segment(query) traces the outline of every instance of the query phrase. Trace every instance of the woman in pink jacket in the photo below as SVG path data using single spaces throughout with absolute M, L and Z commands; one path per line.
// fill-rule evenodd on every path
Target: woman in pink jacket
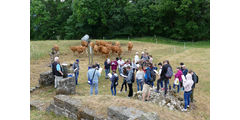
M 179 81 L 179 83 L 177 85 L 178 88 L 177 91 L 179 94 L 180 84 L 182 81 L 182 77 L 181 77 L 183 74 L 180 68 L 181 67 L 177 67 L 177 73 L 175 75 L 175 79 L 174 80 L 178 79 Z M 173 83 L 173 87 L 175 90 L 175 83 Z

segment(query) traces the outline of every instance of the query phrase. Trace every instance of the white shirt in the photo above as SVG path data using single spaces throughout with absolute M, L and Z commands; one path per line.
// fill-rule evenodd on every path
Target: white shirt
M 158 75 L 159 74 L 160 77 L 162 70 L 162 68 L 160 68 L 159 71 Z
M 136 79 L 142 79 L 143 81 L 144 77 L 144 71 L 142 71 L 138 70 L 136 74 Z
M 124 60 L 119 60 L 117 61 L 118 65 L 119 69 L 121 67 L 119 66 L 124 64 Z
M 139 60 L 139 56 L 137 55 L 135 55 L 135 62 L 136 64 Z
M 153 59 L 154 58 L 150 57 L 149 62 L 152 63 Z
M 186 80 L 183 81 L 184 91 L 188 92 L 192 90 L 193 80 L 192 81 L 192 76 L 189 72 L 186 76 Z

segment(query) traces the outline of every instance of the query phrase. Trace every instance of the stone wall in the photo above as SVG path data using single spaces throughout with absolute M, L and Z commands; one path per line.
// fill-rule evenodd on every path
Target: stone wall
M 76 86 L 74 76 L 73 74 L 73 77 L 71 77 L 63 78 L 63 79 L 59 81 L 59 84 L 56 91 L 56 94 L 63 94 L 68 95 L 77 93 L 76 92 Z
M 58 115 L 62 115 L 66 117 L 70 118 L 74 120 L 80 120 L 84 119 L 91 120 L 103 120 L 104 118 L 98 115 L 96 115 L 95 111 L 92 110 L 86 107 L 82 104 L 81 100 L 69 97 L 70 96 L 62 95 L 58 95 L 54 97 L 54 101 L 51 102 L 49 108 L 48 106 L 47 111 L 51 111 Z
M 54 85 L 54 80 L 55 78 L 52 72 L 53 71 L 46 71 L 48 72 L 44 72 L 40 74 L 39 83 L 40 87 L 49 86 Z
M 159 120 L 159 118 L 157 114 L 155 113 L 148 112 L 144 112 L 140 110 L 138 110 L 134 108 L 130 108 L 123 106 L 119 107 L 112 106 L 108 107 L 108 119 L 111 120 Z

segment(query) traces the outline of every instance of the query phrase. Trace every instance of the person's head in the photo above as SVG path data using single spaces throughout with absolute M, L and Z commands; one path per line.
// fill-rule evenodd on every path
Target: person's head
M 138 68 L 139 71 L 142 71 L 143 69 L 142 65 L 141 67 Z
M 154 64 L 154 67 L 158 66 L 156 65 L 158 64 Z
M 150 55 L 148 56 L 152 58 L 152 55 Z
M 96 68 L 97 67 L 95 63 L 93 66 L 92 64 L 92 68 Z
M 138 55 L 138 52 L 136 52 L 136 55 Z
M 133 58 L 133 63 L 135 63 L 135 60 Z
M 118 57 L 116 57 L 116 60 L 118 60 Z
M 141 52 L 142 55 L 144 55 L 144 52 Z
M 177 67 L 177 71 L 178 71 L 182 68 L 179 67 Z
M 180 62 L 180 66 L 183 66 L 185 64 L 182 62 Z
M 167 60 L 163 61 L 164 66 L 165 64 L 169 64 L 169 62 L 170 61 Z
M 76 62 L 79 63 L 79 59 L 76 59 Z
M 132 68 L 129 66 L 126 67 L 128 71 L 129 70 Z
M 157 64 L 159 65 L 157 66 L 162 67 L 162 63 L 161 62 Z
M 121 60 L 122 60 L 122 57 L 118 58 Z
M 113 72 L 114 75 L 116 72 L 116 70 L 111 71 Z
M 190 73 L 192 75 L 193 75 L 193 71 L 191 69 L 187 72 Z
M 55 57 L 54 60 L 55 62 L 59 62 L 59 57 Z
M 186 69 L 186 66 L 184 65 L 181 66 L 183 67 L 181 68 Z

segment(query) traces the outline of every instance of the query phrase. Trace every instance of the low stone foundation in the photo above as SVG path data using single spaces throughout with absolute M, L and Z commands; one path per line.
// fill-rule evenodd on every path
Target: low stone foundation
M 104 118 L 98 115 L 96 115 L 95 111 L 92 110 L 88 108 L 83 105 L 82 104 L 81 100 L 69 97 L 70 96 L 62 95 L 58 95 L 54 97 L 54 101 L 51 102 L 49 108 L 48 106 L 47 111 L 51 111 L 58 115 L 62 115 L 66 117 L 70 118 L 74 120 L 80 120 L 84 119 L 89 120 L 103 120 Z
M 147 112 L 147 113 L 140 110 L 138 110 L 134 108 L 129 108 L 124 106 L 120 107 L 119 107 L 112 106 L 108 107 L 108 119 L 111 120 L 159 120 L 159 118 L 157 114 L 155 113 Z
M 39 83 L 40 87 L 42 87 L 54 85 L 54 82 L 55 78 L 52 72 L 53 71 L 47 71 L 49 72 L 44 72 L 40 74 Z
M 59 81 L 59 84 L 57 88 L 56 92 L 57 96 L 59 94 L 63 94 L 68 95 L 77 93 L 76 92 L 76 86 L 74 76 L 72 77 L 63 78 L 63 79 Z

